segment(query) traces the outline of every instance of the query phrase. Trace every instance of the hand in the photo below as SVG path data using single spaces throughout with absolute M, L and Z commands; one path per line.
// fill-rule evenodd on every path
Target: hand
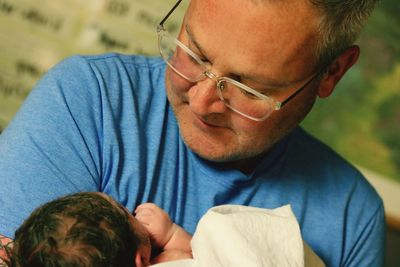
M 166 212 L 156 205 L 152 203 L 145 203 L 138 206 L 135 211 L 136 215 L 135 216 L 138 220 L 138 221 L 142 223 L 149 233 L 151 239 L 156 246 L 163 248 L 168 242 L 171 238 L 174 233 L 176 225 L 172 222 L 169 216 Z
M 13 240 L 10 239 L 0 234 L 0 266 L 9 266 L 5 263 L 8 263 L 10 254 L 13 246 Z

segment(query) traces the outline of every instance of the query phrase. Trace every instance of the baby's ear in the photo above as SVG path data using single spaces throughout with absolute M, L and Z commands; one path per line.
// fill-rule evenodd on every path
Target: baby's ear
M 139 250 L 137 250 L 135 257 L 135 266 L 138 267 L 146 267 L 143 262 L 141 254 Z

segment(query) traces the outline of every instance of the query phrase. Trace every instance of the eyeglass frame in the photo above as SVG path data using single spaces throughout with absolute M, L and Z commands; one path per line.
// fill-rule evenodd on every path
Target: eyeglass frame
M 235 80 L 228 77 L 220 76 L 215 75 L 214 73 L 210 71 L 208 65 L 202 60 L 190 49 L 185 45 L 177 39 L 169 35 L 168 31 L 164 27 L 164 23 L 180 4 L 183 0 L 178 0 L 172 8 L 160 22 L 157 27 L 157 31 L 159 43 L 159 49 L 162 56 L 160 41 L 163 34 L 170 38 L 180 47 L 187 53 L 194 58 L 205 71 L 195 80 L 189 78 L 176 69 L 166 61 L 166 62 L 177 74 L 190 82 L 195 83 L 204 79 L 205 78 L 209 78 L 213 80 L 217 83 L 217 92 L 222 102 L 229 108 L 235 112 L 251 120 L 256 121 L 264 121 L 271 115 L 273 111 L 279 110 L 299 94 L 311 84 L 317 76 L 318 77 L 323 72 L 319 71 L 317 72 L 299 88 L 297 89 L 283 101 L 279 101 L 271 97 L 267 96 L 248 86 Z M 253 117 L 238 110 L 227 103 L 222 95 L 221 91 L 223 90 L 221 83 L 225 81 L 228 81 L 233 84 L 242 89 L 258 97 L 262 100 L 268 100 L 274 103 L 272 110 L 264 116 L 260 118 Z

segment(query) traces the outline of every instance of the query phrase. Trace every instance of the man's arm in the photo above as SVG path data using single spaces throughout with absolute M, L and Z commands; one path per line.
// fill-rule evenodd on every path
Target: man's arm
M 12 237 L 15 230 L 31 212 L 35 208 L 46 202 L 61 196 L 81 191 L 98 191 L 100 187 L 101 162 L 101 142 L 99 131 L 96 125 L 101 125 L 99 112 L 94 111 L 101 105 L 94 101 L 100 98 L 95 95 L 99 94 L 95 84 L 97 80 L 93 76 L 83 60 L 75 57 L 64 61 L 47 73 L 27 98 L 15 117 L 5 130 L 0 134 L 0 233 L 6 236 Z
M 4 236 L 0 234 L 0 267 L 7 266 L 5 259 L 6 260 L 10 259 L 9 258 L 9 256 L 12 246 L 13 240 Z
M 381 204 L 364 226 L 359 224 L 357 226 L 358 228 L 355 236 L 353 237 L 354 241 L 349 253 L 341 264 L 341 266 L 351 267 L 364 266 L 384 266 L 385 244 L 385 234 L 386 230 L 385 219 L 385 215 L 384 211 L 383 204 Z

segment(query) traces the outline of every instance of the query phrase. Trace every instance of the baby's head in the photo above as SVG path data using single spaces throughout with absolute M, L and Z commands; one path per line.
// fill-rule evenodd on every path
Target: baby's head
M 12 254 L 12 266 L 20 267 L 31 266 L 60 266 L 105 267 L 120 267 L 145 266 L 149 265 L 151 249 L 148 233 L 142 225 L 121 205 L 105 194 L 99 193 L 87 193 L 79 193 L 63 197 L 50 202 L 36 209 L 16 232 L 14 246 Z

